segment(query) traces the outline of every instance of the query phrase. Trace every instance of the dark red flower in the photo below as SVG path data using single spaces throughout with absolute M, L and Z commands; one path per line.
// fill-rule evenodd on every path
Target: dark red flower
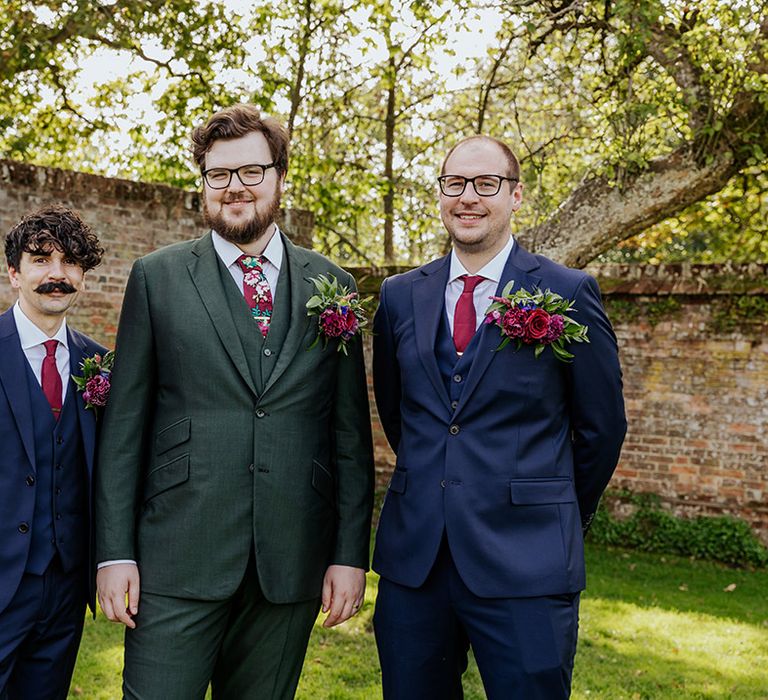
M 322 333 L 329 338 L 334 338 L 339 337 L 347 330 L 347 322 L 345 316 L 335 309 L 327 309 L 320 314 L 319 322 Z
M 505 312 L 501 319 L 501 326 L 504 334 L 512 338 L 521 338 L 524 336 L 525 320 L 525 311 L 519 308 L 515 307 Z
M 534 309 L 529 312 L 525 321 L 525 327 L 524 342 L 529 343 L 534 343 L 545 338 L 549 329 L 550 314 L 543 309 Z
M 110 381 L 108 377 L 100 375 L 89 378 L 86 383 L 83 395 L 84 400 L 94 406 L 102 407 L 106 406 L 110 389 Z
M 549 323 L 549 327 L 544 342 L 550 344 L 559 339 L 564 330 L 564 320 L 562 316 L 558 314 L 554 314 L 550 316 Z

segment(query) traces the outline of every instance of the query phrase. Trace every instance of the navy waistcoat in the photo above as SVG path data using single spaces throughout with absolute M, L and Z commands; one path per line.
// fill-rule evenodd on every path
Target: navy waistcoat
M 477 350 L 479 331 L 482 327 L 476 331 L 463 354 L 459 356 L 456 351 L 447 316 L 445 311 L 437 333 L 435 350 L 437 362 L 453 408 L 455 409 L 460 397 Z
M 88 493 L 85 460 L 76 401 L 81 400 L 73 386 L 69 386 L 59 421 L 55 420 L 47 400 L 31 369 L 27 364 L 28 380 L 33 420 L 36 472 L 35 508 L 31 531 L 32 537 L 25 572 L 42 575 L 54 556 L 58 552 L 64 570 L 68 572 L 86 561 L 88 550 Z

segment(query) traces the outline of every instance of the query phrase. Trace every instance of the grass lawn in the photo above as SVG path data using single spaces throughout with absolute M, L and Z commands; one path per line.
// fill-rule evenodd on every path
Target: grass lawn
M 681 698 L 716 700 L 768 700 L 768 571 L 748 572 L 680 558 L 597 547 L 587 547 L 588 589 L 582 596 L 580 634 L 572 696 L 576 700 L 677 700 Z M 370 575 L 364 610 L 352 621 L 330 632 L 317 626 L 312 637 L 297 697 L 303 700 L 369 700 L 380 697 L 378 664 L 371 624 L 377 577 Z M 122 659 L 122 630 L 100 616 L 94 621 L 88 618 L 70 698 L 109 700 L 120 698 L 120 674 Z M 475 667 L 471 664 L 464 681 L 466 700 L 481 700 L 485 696 Z

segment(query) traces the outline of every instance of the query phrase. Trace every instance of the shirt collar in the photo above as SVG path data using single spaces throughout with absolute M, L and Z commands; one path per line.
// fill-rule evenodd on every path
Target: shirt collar
M 68 344 L 66 318 L 62 319 L 62 323 L 57 332 L 50 338 L 28 318 L 21 308 L 18 300 L 13 307 L 14 318 L 22 349 L 25 350 L 42 344 L 49 339 L 54 339 L 68 348 Z
M 217 254 L 227 268 L 234 264 L 243 253 L 241 249 L 231 242 L 225 239 L 215 231 L 212 231 L 212 243 Z M 284 251 L 284 246 L 279 229 L 275 223 L 275 230 L 262 254 L 278 271 L 281 267 Z
M 514 239 L 511 235 L 508 241 L 502 250 L 493 257 L 490 261 L 474 274 L 481 276 L 497 284 L 500 282 L 504 267 L 514 244 Z M 463 275 L 469 275 L 468 271 L 466 270 L 453 249 L 451 255 L 449 277 L 449 284 Z

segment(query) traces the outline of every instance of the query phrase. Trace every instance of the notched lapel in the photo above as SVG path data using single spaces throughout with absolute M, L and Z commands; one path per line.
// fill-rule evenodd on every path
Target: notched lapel
M 0 380 L 6 395 L 29 462 L 36 470 L 31 403 L 27 383 L 26 358 L 21 347 L 11 309 L 0 317 L 0 359 Z
M 193 247 L 191 258 L 187 266 L 194 284 L 224 348 L 241 376 L 254 395 L 257 395 L 242 345 L 223 289 L 217 256 L 209 233 Z
M 502 340 L 498 327 L 483 323 L 477 331 L 480 335 L 476 354 L 467 377 L 467 382 L 462 393 L 456 412 L 460 411 L 467 402 L 496 355 L 496 350 Z M 511 292 L 524 288 L 529 291 L 540 285 L 541 277 L 534 274 L 539 265 L 535 257 L 515 243 L 504 268 L 500 282 L 494 295 L 499 296 L 510 281 L 514 282 Z M 509 346 L 500 352 L 515 352 L 514 346 Z
M 446 256 L 422 270 L 423 277 L 414 281 L 412 288 L 413 318 L 418 353 L 425 370 L 437 393 L 446 406 L 450 406 L 450 400 L 439 370 L 435 351 L 437 335 L 445 306 L 445 293 L 450 267 L 450 256 Z
M 78 413 L 79 422 L 84 448 L 87 468 L 89 476 L 93 474 L 93 468 L 96 432 L 96 409 L 86 409 L 84 400 L 72 378 L 80 375 L 83 371 L 81 365 L 87 355 L 87 349 L 82 339 L 68 328 L 67 330 L 70 356 L 70 384 L 67 388 L 67 392 L 75 392 L 73 397 Z
M 288 266 L 291 299 L 290 314 L 290 323 L 273 371 L 265 383 L 264 390 L 262 396 L 272 387 L 289 366 L 299 349 L 309 326 L 311 319 L 307 313 L 306 302 L 312 295 L 315 289 L 314 284 L 310 281 L 311 273 L 309 267 L 310 259 L 287 238 L 283 235 L 283 240 L 285 255 L 285 262 Z

